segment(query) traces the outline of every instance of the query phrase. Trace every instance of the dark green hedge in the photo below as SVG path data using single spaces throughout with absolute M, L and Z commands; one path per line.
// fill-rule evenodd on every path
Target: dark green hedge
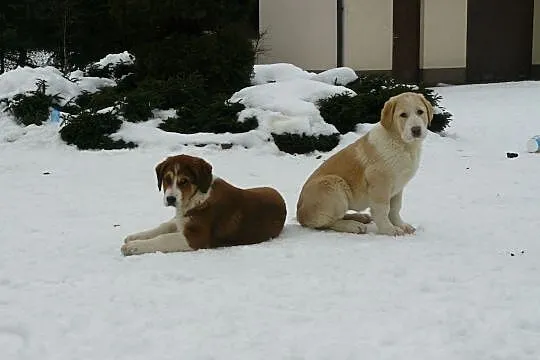
M 208 103 L 187 104 L 177 109 L 176 117 L 170 118 L 166 120 L 159 126 L 162 130 L 187 134 L 191 134 L 200 132 L 221 133 L 240 133 L 249 131 L 258 127 L 258 120 L 254 117 L 248 118 L 241 122 L 238 121 L 238 113 L 246 107 L 239 103 L 235 103 L 227 102 L 222 99 L 217 99 L 212 102 Z
M 105 66 L 101 66 L 96 63 L 89 65 L 85 71 L 84 74 L 89 77 L 94 77 L 107 78 L 115 80 L 120 80 L 125 76 L 135 71 L 135 65 L 130 63 L 120 62 L 115 64 L 108 64 Z
M 100 89 L 98 92 L 92 93 L 85 91 L 70 102 L 79 107 L 79 111 L 88 110 L 92 112 L 96 112 L 105 108 L 115 106 L 119 106 L 123 99 L 124 95 L 120 93 L 113 87 L 105 87 Z
M 109 135 L 118 131 L 122 124 L 122 120 L 118 119 L 113 113 L 95 113 L 83 112 L 76 116 L 70 116 L 65 126 L 60 131 L 61 138 L 67 143 L 71 145 L 76 145 L 80 150 L 95 149 L 108 149 L 135 148 L 137 145 L 131 142 L 126 142 L 122 140 L 113 140 Z
M 39 125 L 48 120 L 50 112 L 50 108 L 55 107 L 59 107 L 59 102 L 63 99 L 59 94 L 54 95 L 46 94 L 47 84 L 45 80 L 37 80 L 36 85 L 37 89 L 23 94 L 16 94 L 12 99 L 2 99 L 1 102 L 7 104 L 6 112 L 7 111 L 11 113 L 19 124 L 27 126 L 32 124 Z
M 292 154 L 301 154 L 310 153 L 316 151 L 326 152 L 330 151 L 338 145 L 340 140 L 340 134 L 323 135 L 313 136 L 294 134 L 276 134 L 272 133 L 273 140 L 277 147 L 282 151 Z
M 164 120 L 159 127 L 165 131 L 189 134 L 204 132 L 209 133 L 242 133 L 258 128 L 258 121 L 254 116 L 242 122 L 238 122 L 238 114 L 246 108 L 241 103 L 232 103 L 227 100 L 230 96 L 228 92 L 208 91 L 207 78 L 196 72 L 189 74 L 180 74 L 163 79 L 141 76 L 135 72 L 120 79 L 118 87 L 106 87 L 95 93 L 83 93 L 59 109 L 72 115 L 60 132 L 62 138 L 66 143 L 75 145 L 80 149 L 107 149 L 134 148 L 136 144 L 120 140 L 116 141 L 109 136 L 119 130 L 123 120 L 134 122 L 146 121 L 151 117 L 153 109 L 176 109 L 176 116 Z M 322 117 L 337 128 L 339 133 L 329 135 L 313 136 L 294 134 L 272 134 L 272 139 L 280 150 L 292 154 L 302 154 L 316 151 L 329 152 L 339 144 L 340 135 L 355 130 L 357 123 L 377 123 L 380 119 L 380 113 L 385 101 L 392 96 L 408 91 L 421 92 L 431 104 L 440 108 L 439 102 L 442 98 L 432 90 L 421 87 L 412 87 L 396 83 L 392 78 L 385 76 L 363 75 L 347 86 L 358 94 L 352 97 L 347 95 L 336 95 L 316 102 Z M 48 119 L 50 106 L 58 106 L 60 96 L 45 95 L 46 82 L 39 82 L 37 91 L 18 95 L 8 102 L 8 108 L 21 124 L 40 124 Z M 449 126 L 452 115 L 443 109 L 443 112 L 435 115 L 429 130 L 434 132 L 440 132 Z M 113 112 L 101 114 L 97 111 L 113 106 L 117 109 Z
M 164 80 L 181 75 L 199 74 L 204 78 L 204 91 L 211 94 L 222 93 L 231 93 L 249 85 L 255 57 L 255 50 L 251 41 L 242 30 L 235 27 L 225 27 L 212 32 L 208 32 L 197 36 L 190 34 L 173 34 L 159 41 L 140 45 L 137 49 L 137 62 L 138 70 L 147 77 L 160 80 Z

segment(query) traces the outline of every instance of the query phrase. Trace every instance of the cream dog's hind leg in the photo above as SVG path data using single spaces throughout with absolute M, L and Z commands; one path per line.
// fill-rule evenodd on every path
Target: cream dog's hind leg
M 351 214 L 347 214 L 342 218 L 345 220 L 352 220 L 357 221 L 364 224 L 368 224 L 372 222 L 373 221 L 372 217 L 368 214 L 360 213 L 353 213 Z
M 372 220 L 371 216 L 367 214 L 355 213 L 353 214 L 345 214 L 342 219 L 339 219 L 329 226 L 329 228 L 335 231 L 342 232 L 362 234 L 367 232 L 367 228 L 366 224 L 369 224 Z
M 330 229 L 339 232 L 351 233 L 362 234 L 366 233 L 367 229 L 366 224 L 355 220 L 347 219 L 341 219 L 334 222 L 327 227 Z
M 357 233 L 366 233 L 367 227 L 363 221 L 359 221 L 359 219 L 366 220 L 366 218 L 357 214 L 352 215 L 346 214 L 349 207 L 349 199 L 351 191 L 347 183 L 341 177 L 334 175 L 328 175 L 315 180 L 306 187 L 302 202 L 300 207 L 297 211 L 297 217 L 302 225 L 308 227 L 316 229 L 330 229 L 338 232 Z

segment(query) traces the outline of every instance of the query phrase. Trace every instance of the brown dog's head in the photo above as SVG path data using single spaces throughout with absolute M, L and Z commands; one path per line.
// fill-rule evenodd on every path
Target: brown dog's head
M 433 109 L 431 105 L 422 94 L 411 92 L 406 92 L 390 98 L 386 102 L 381 112 L 381 123 L 384 128 L 390 132 L 396 132 L 404 142 L 409 143 L 419 140 L 423 140 L 427 134 L 427 128 L 433 117 Z
M 190 199 L 199 191 L 205 194 L 209 189 L 212 182 L 212 166 L 201 158 L 185 155 L 178 155 L 167 158 L 156 166 L 155 170 L 157 177 L 158 188 L 161 192 L 162 186 L 164 193 L 164 202 L 165 206 L 173 206 L 177 207 L 181 205 L 183 200 Z

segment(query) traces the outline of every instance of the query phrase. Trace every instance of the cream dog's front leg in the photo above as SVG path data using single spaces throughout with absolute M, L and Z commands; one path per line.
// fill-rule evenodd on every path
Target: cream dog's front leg
M 391 222 L 389 217 L 391 208 L 390 201 L 391 203 L 390 185 L 384 181 L 384 177 L 376 173 L 373 173 L 373 178 L 369 179 L 370 186 L 368 187 L 370 202 L 370 208 L 372 217 L 377 227 L 378 233 L 381 234 L 396 236 L 403 235 L 406 233 L 402 228 L 395 225 Z
M 409 224 L 403 221 L 400 215 L 400 211 L 402 206 L 403 191 L 401 191 L 391 198 L 390 201 L 389 219 L 392 224 L 402 229 L 406 234 L 411 234 L 415 232 L 415 228 Z
M 172 220 L 161 224 L 154 228 L 127 236 L 124 240 L 124 243 L 128 243 L 132 241 L 139 240 L 146 240 L 151 239 L 163 234 L 173 233 L 177 231 L 177 227 L 176 223 L 173 218 Z

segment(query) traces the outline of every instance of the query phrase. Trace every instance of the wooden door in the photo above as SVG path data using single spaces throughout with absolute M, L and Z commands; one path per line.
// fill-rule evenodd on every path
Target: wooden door
M 534 0 L 468 0 L 467 27 L 467 81 L 474 83 L 523 80 L 530 78 L 531 74 Z
M 418 83 L 420 71 L 419 69 L 420 51 L 420 22 L 421 0 L 393 0 L 393 41 L 392 64 L 392 75 L 397 81 L 408 83 Z

